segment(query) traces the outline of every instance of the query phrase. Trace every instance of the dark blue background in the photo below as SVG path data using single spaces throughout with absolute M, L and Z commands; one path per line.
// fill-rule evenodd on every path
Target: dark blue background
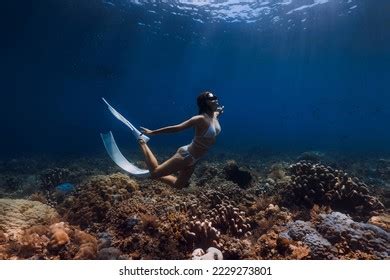
M 2 157 L 38 154 L 62 155 L 67 154 L 79 155 L 104 152 L 98 133 L 113 130 L 121 146 L 137 148 L 123 125 L 113 119 L 99 98 L 103 96 L 116 108 L 136 124 L 154 128 L 177 123 L 197 113 L 195 98 L 201 90 L 210 90 L 219 96 L 226 109 L 221 121 L 223 131 L 219 139 L 218 148 L 230 151 L 256 149 L 273 153 L 312 150 L 385 154 L 390 152 L 390 72 L 390 14 L 389 1 L 360 1 L 358 10 L 349 16 L 340 17 L 330 9 L 320 8 L 316 10 L 317 20 L 305 30 L 299 25 L 290 30 L 278 27 L 263 27 L 259 30 L 256 24 L 234 23 L 196 23 L 189 18 L 166 14 L 157 35 L 137 22 L 152 22 L 152 15 L 139 6 L 127 9 L 106 5 L 98 1 L 63 0 L 10 3 L 3 7 L 1 50 L 1 109 L 2 131 L 0 153 Z M 153 142 L 154 147 L 176 148 L 189 142 L 192 136 L 191 131 L 178 135 L 156 136 Z

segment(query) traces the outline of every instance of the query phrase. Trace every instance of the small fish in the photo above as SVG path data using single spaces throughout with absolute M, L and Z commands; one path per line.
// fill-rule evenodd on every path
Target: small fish
M 61 192 L 66 193 L 71 192 L 75 190 L 75 186 L 73 184 L 69 183 L 65 183 L 61 184 L 57 186 L 56 185 L 56 190 Z

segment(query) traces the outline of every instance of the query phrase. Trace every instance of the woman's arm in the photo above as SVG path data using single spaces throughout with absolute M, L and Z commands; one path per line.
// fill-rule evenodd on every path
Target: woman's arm
M 197 121 L 202 117 L 200 116 L 195 116 L 181 123 L 176 125 L 170 126 L 165 127 L 154 130 L 146 129 L 148 128 L 141 127 L 141 132 L 148 135 L 154 135 L 162 133 L 171 133 L 178 132 L 180 131 L 194 126 Z

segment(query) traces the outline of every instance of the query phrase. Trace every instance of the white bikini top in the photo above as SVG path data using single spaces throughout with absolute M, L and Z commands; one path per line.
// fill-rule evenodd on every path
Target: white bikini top
M 215 138 L 221 131 L 221 129 L 220 125 L 218 121 L 214 122 L 216 121 L 211 120 L 210 124 L 206 132 L 201 137 L 211 138 Z M 215 125 L 212 124 L 214 123 Z
M 214 144 L 216 136 L 221 132 L 221 127 L 218 121 L 218 120 L 209 117 L 210 119 L 210 123 L 208 128 L 203 135 L 197 136 L 195 136 L 192 142 L 194 144 L 204 149 L 208 149 Z

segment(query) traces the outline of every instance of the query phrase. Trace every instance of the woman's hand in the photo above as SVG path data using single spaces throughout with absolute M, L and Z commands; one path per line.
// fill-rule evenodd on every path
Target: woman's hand
M 153 135 L 154 133 L 154 131 L 143 127 L 139 127 L 141 128 L 141 132 L 146 135 Z
M 218 111 L 219 115 L 223 114 L 224 110 L 224 106 L 219 106 L 216 111 L 217 113 Z

